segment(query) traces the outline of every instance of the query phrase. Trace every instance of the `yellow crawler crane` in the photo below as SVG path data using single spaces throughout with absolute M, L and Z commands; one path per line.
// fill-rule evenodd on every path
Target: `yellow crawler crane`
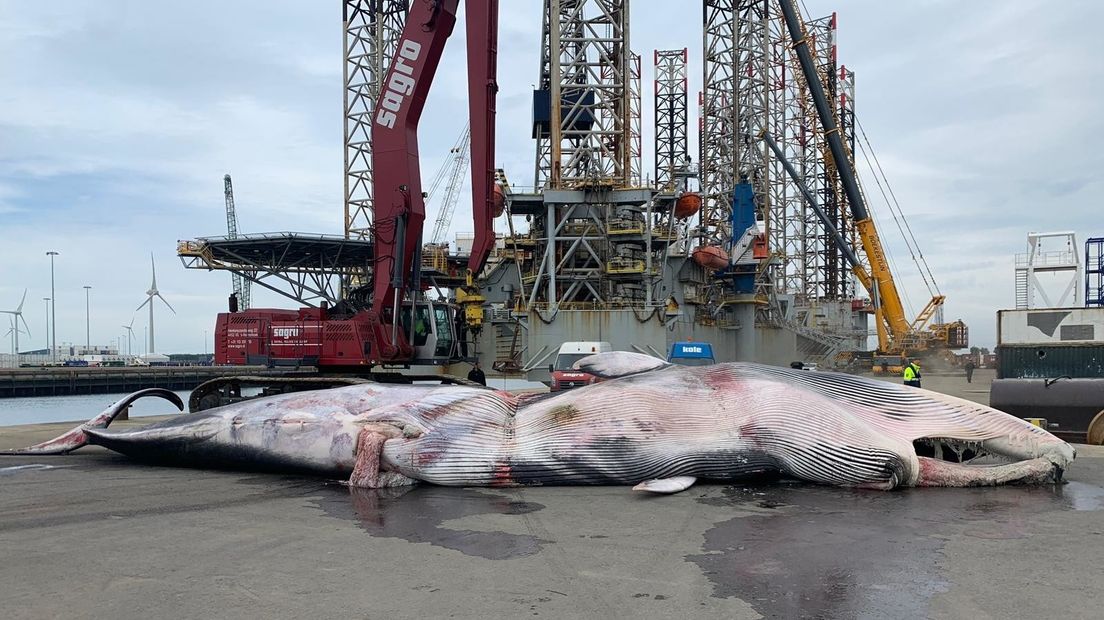
M 879 354 L 894 356 L 915 356 L 930 357 L 930 353 L 937 351 L 948 357 L 949 349 L 968 347 L 968 330 L 962 321 L 927 326 L 944 302 L 945 296 L 936 294 L 912 322 L 908 320 L 885 252 L 874 223 L 859 189 L 851 158 L 841 138 L 838 126 L 825 94 L 810 51 L 804 25 L 791 0 L 780 0 L 782 12 L 814 103 L 838 174 L 869 264 L 868 272 L 846 242 L 817 206 L 818 214 L 847 257 L 858 280 L 874 299 Z M 800 186 L 797 175 L 768 134 L 763 137 Z M 802 188 L 808 200 L 813 198 L 806 189 Z

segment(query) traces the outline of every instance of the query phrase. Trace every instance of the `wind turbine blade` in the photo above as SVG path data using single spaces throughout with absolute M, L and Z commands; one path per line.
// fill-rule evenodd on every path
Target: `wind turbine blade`
M 25 289 L 24 293 L 20 302 L 16 310 L 17 313 L 21 313 L 21 311 L 25 301 L 27 293 L 27 289 Z
M 17 315 L 19 320 L 23 322 L 23 323 L 26 328 L 26 334 L 30 337 L 31 335 L 29 326 L 26 321 L 25 318 L 23 318 L 22 314 L 18 314 L 20 315 Z
M 171 305 L 158 293 L 156 297 L 160 298 L 163 303 L 176 315 L 175 311 Z
M 135 312 L 142 309 L 147 304 L 151 302 L 152 298 L 152 296 L 146 298 L 148 299 L 140 305 L 136 310 Z
M 132 319 L 129 325 L 125 327 L 128 329 L 132 330 L 135 318 L 132 315 Z
M 151 262 L 152 280 L 152 284 L 151 288 L 156 291 L 156 273 L 153 253 L 151 251 Z

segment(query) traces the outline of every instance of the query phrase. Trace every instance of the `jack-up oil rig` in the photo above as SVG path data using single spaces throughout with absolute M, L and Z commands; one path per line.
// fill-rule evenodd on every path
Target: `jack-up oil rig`
M 225 270 L 294 300 L 295 309 L 248 308 L 235 299 L 216 322 L 216 363 L 308 366 L 345 375 L 428 365 L 444 369 L 478 360 L 495 374 L 545 380 L 548 360 L 564 341 L 592 340 L 662 357 L 675 340 L 711 342 L 718 361 L 750 360 L 781 365 L 797 360 L 878 365 L 867 341 L 876 334 L 881 359 L 936 354 L 968 345 L 965 324 L 942 321 L 943 298 L 925 264 L 921 272 L 933 298 L 915 319 L 908 318 L 855 170 L 855 148 L 865 148 L 855 116 L 855 74 L 837 61 L 836 16 L 803 19 L 790 0 L 703 0 L 703 90 L 697 94 L 697 153 L 691 153 L 687 49 L 649 50 L 654 67 L 654 169 L 643 171 L 641 56 L 630 46 L 629 0 L 544 0 L 537 86 L 532 95 L 533 183 L 515 186 L 494 163 L 498 1 L 468 0 L 465 8 L 469 81 L 469 124 L 432 185 L 446 189 L 432 238 L 423 238 L 425 208 L 416 137 L 419 119 L 460 0 L 345 0 L 343 13 L 345 40 L 345 235 L 246 234 L 181 241 L 177 252 L 188 268 Z M 443 242 L 470 157 L 474 234 Z

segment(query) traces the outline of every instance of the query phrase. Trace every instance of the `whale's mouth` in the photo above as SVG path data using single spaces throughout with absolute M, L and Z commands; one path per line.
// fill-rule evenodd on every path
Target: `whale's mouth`
M 1068 456 L 1059 449 L 1047 449 L 1026 453 L 1021 450 L 1010 450 L 1006 442 L 968 440 L 949 437 L 925 437 L 912 441 L 920 467 L 915 485 L 953 487 L 990 486 L 1009 484 L 1033 484 L 1061 482 L 1065 467 L 1073 457 L 1072 448 Z
M 1016 459 L 1006 454 L 1001 454 L 987 449 L 983 442 L 945 437 L 925 437 L 913 441 L 913 447 L 918 457 L 923 457 L 951 463 L 981 465 L 1004 464 L 1016 462 Z

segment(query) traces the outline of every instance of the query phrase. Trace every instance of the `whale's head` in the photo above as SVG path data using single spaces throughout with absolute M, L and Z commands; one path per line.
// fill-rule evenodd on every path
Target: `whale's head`
M 814 372 L 747 364 L 734 371 L 781 385 L 791 407 L 804 413 L 806 421 L 793 418 L 792 425 L 809 424 L 808 418 L 829 417 L 837 428 L 824 431 L 825 436 L 850 434 L 863 449 L 896 451 L 899 460 L 895 462 L 895 486 L 982 486 L 1002 484 L 1058 482 L 1076 455 L 1073 447 L 1041 428 L 991 407 L 945 394 L 873 379 L 837 373 Z M 792 429 L 791 436 L 800 434 Z
M 911 435 L 917 435 L 912 442 L 920 468 L 914 484 L 918 486 L 971 486 L 1016 483 L 1037 483 L 1060 482 L 1066 469 L 1076 456 L 1075 448 L 1045 430 L 994 408 L 951 396 L 902 386 L 902 390 L 920 392 L 920 403 L 907 409 L 911 412 L 907 426 Z
M 1057 482 L 1075 456 L 1074 449 L 1045 430 L 988 406 L 935 392 L 874 379 L 829 372 L 815 372 L 749 363 L 728 363 L 696 368 L 673 367 L 654 357 L 628 352 L 615 352 L 586 357 L 575 366 L 610 380 L 604 390 L 622 389 L 628 402 L 635 386 L 663 386 L 668 394 L 690 393 L 695 387 L 709 388 L 713 403 L 725 403 L 716 409 L 740 420 L 736 429 L 747 441 L 747 446 L 776 460 L 783 472 L 802 479 L 835 484 L 887 489 L 902 486 L 969 486 Z M 720 418 L 710 423 L 719 428 L 724 423 Z

